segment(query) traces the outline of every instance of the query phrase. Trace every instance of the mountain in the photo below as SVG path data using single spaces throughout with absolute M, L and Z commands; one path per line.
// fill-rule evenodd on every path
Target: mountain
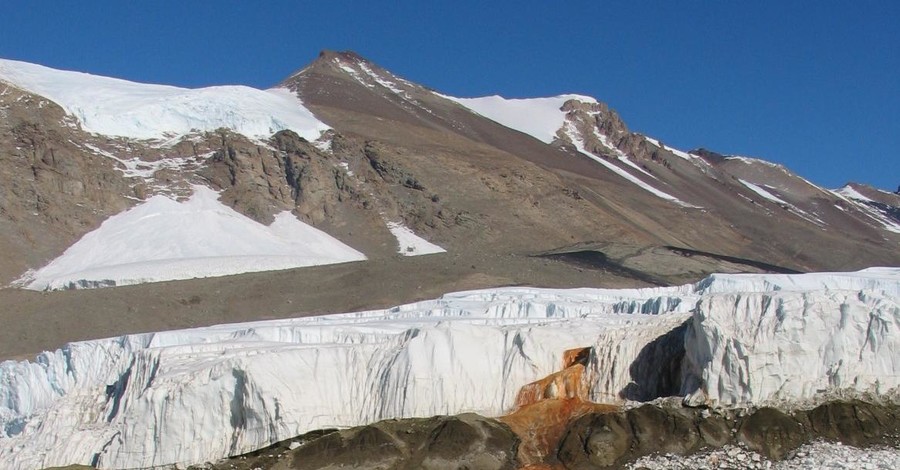
M 854 184 L 837 191 L 820 188 L 781 166 L 756 159 L 720 155 L 706 150 L 683 152 L 628 129 L 615 112 L 595 99 L 576 95 L 517 100 L 494 97 L 467 99 L 446 96 L 401 78 L 354 53 L 325 51 L 313 62 L 268 91 L 232 85 L 192 90 L 136 83 L 5 60 L 0 61 L 0 248 L 0 282 L 35 289 L 105 286 L 299 267 L 367 258 L 365 262 L 245 277 L 259 293 L 255 303 L 233 291 L 231 278 L 140 287 L 127 293 L 102 292 L 37 297 L 17 289 L 1 291 L 10 325 L 7 355 L 55 347 L 65 341 L 120 333 L 252 319 L 249 309 L 275 316 L 387 306 L 462 289 L 521 284 L 563 287 L 668 285 L 694 281 L 712 272 L 802 272 L 900 264 L 900 196 Z M 161 208 L 187 213 L 199 186 L 218 192 L 218 217 L 257 232 L 292 213 L 298 230 L 318 231 L 351 256 L 315 257 L 284 251 L 240 248 L 265 242 L 248 232 L 235 232 L 200 217 L 184 216 L 175 232 L 163 211 L 124 232 L 114 222 Z M 98 313 L 83 329 L 60 326 L 37 332 L 27 326 L 52 310 L 64 317 L 86 309 Z M 156 300 L 171 299 L 171 317 L 158 315 Z M 336 295 L 351 277 L 360 295 Z M 128 318 L 110 325 L 109 317 L 121 318 L 121 302 L 127 303 Z M 301 296 L 288 286 L 296 282 L 311 288 Z M 433 256 L 398 259 L 398 254 L 441 253 Z
M 0 59 L 0 251 L 0 323 L 0 359 L 36 359 L 0 363 L 0 461 L 15 469 L 75 463 L 114 467 L 193 463 L 249 452 L 305 432 L 333 426 L 367 425 L 380 419 L 476 411 L 503 419 L 443 418 L 422 425 L 427 438 L 372 426 L 317 442 L 324 454 L 357 443 L 396 443 L 405 453 L 417 445 L 450 445 L 436 438 L 448 428 L 455 439 L 500 442 L 507 462 L 519 443 L 518 463 L 583 458 L 549 449 L 586 449 L 604 425 L 596 404 L 679 396 L 689 407 L 739 407 L 786 402 L 814 403 L 837 396 L 891 396 L 896 390 L 897 269 L 871 267 L 900 265 L 900 195 L 853 183 L 836 190 L 821 188 L 778 164 L 701 149 L 682 151 L 629 129 L 613 109 L 594 98 L 576 95 L 528 99 L 450 97 L 404 79 L 351 52 L 327 52 L 267 91 L 238 86 L 190 89 L 142 84 Z

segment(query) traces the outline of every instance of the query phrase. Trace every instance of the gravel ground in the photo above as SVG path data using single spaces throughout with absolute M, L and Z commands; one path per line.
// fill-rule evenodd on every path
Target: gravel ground
M 772 462 L 759 454 L 737 446 L 729 446 L 685 457 L 673 455 L 661 455 L 644 457 L 633 463 L 627 468 L 634 470 L 743 469 L 791 470 L 808 469 L 856 469 L 873 470 L 877 469 L 894 470 L 900 467 L 900 448 L 877 448 L 862 449 L 840 444 L 820 441 L 802 446 L 788 458 L 779 462 Z

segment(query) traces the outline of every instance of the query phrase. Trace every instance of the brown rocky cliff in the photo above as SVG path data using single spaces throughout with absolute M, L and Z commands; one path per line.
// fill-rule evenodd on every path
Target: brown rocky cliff
M 28 268 L 38 266 L 60 253 L 83 234 L 97 227 L 105 218 L 128 207 L 128 198 L 135 196 L 132 188 L 116 169 L 113 160 L 96 155 L 80 144 L 91 138 L 76 127 L 59 106 L 45 99 L 4 84 L 0 96 L 0 204 L 0 252 L 5 253 L 0 263 L 0 284 L 5 285 Z

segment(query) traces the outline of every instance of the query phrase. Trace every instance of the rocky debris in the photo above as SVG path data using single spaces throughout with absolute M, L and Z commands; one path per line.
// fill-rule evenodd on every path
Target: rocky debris
M 241 136 L 226 132 L 221 132 L 221 146 L 209 160 L 201 175 L 217 186 L 225 189 L 221 200 L 244 214 L 263 223 L 271 223 L 273 214 L 285 210 L 295 211 L 307 220 L 315 224 L 333 216 L 342 202 L 362 206 L 362 198 L 330 156 L 324 153 L 292 131 L 286 130 L 272 136 L 273 150 L 255 144 Z
M 700 430 L 700 422 L 692 411 L 678 408 L 664 409 L 648 405 L 618 413 L 587 415 L 573 422 L 560 442 L 557 458 L 567 468 L 612 468 L 641 456 L 661 452 L 683 455 L 694 452 L 703 446 L 713 444 L 704 440 L 704 435 Z M 717 437 L 723 433 L 717 426 L 725 425 L 724 421 L 711 421 L 703 427 L 707 432 Z
M 726 156 L 722 154 L 709 150 L 705 148 L 698 148 L 690 151 L 689 153 L 700 157 L 707 162 L 711 164 L 716 164 L 724 162 L 726 158 Z
M 743 421 L 738 431 L 738 440 L 752 450 L 775 460 L 779 460 L 783 458 L 791 451 L 797 448 L 807 437 L 804 432 L 803 426 L 797 420 L 777 409 L 766 407 L 758 410 Z
M 678 456 L 670 454 L 644 457 L 624 467 L 630 470 L 693 470 L 738 469 L 794 470 L 807 469 L 862 469 L 869 470 L 880 469 L 887 470 L 896 468 L 900 463 L 900 449 L 888 447 L 860 449 L 837 442 L 826 442 L 820 441 L 804 445 L 781 461 L 772 461 L 759 454 L 741 447 L 729 445 L 719 449 L 709 450 L 690 456 Z
M 323 430 L 299 436 L 252 453 L 193 468 L 215 470 L 393 469 L 453 468 L 551 470 L 602 469 L 735 469 L 865 468 L 890 470 L 900 463 L 900 408 L 857 401 L 834 401 L 810 410 L 787 413 L 766 407 L 755 411 L 695 409 L 680 407 L 675 400 L 666 400 L 622 411 L 596 404 L 568 426 L 560 443 L 549 447 L 555 452 L 538 459 L 522 447 L 533 449 L 534 436 L 521 434 L 521 413 L 526 410 L 558 411 L 576 402 L 571 399 L 547 399 L 525 406 L 513 414 L 496 420 L 471 414 L 383 421 L 370 425 L 341 430 Z M 531 431 L 543 432 L 550 428 L 540 426 Z
M 755 455 L 774 461 L 796 456 L 800 445 L 821 439 L 861 446 L 887 445 L 894 446 L 900 445 L 900 412 L 897 408 L 856 401 L 827 403 L 810 410 L 799 410 L 789 414 L 773 408 L 761 408 L 749 414 L 739 410 L 720 410 L 716 412 L 672 406 L 645 405 L 617 413 L 587 415 L 573 422 L 560 444 L 557 457 L 566 469 L 617 468 L 642 457 L 661 454 L 683 456 L 709 449 L 723 448 L 727 456 L 745 463 L 738 468 L 747 468 Z
M 457 416 L 382 421 L 374 424 L 331 433 L 301 445 L 290 451 L 292 468 L 299 470 L 341 468 L 368 469 L 449 469 L 453 468 L 512 469 L 516 467 L 515 458 L 518 441 L 509 428 L 499 422 L 473 414 L 465 414 Z

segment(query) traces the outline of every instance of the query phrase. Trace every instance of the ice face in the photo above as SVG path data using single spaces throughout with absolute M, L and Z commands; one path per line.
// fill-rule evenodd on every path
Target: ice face
M 520 387 L 559 369 L 565 349 L 592 347 L 590 398 L 605 402 L 652 398 L 660 389 L 660 376 L 683 368 L 681 394 L 716 404 L 742 404 L 807 398 L 826 390 L 858 389 L 880 393 L 898 386 L 898 341 L 900 268 L 804 275 L 715 275 L 691 286 L 631 290 L 506 288 L 463 292 L 384 310 L 216 326 L 73 343 L 28 362 L 0 363 L 0 467 L 29 468 L 76 463 L 128 468 L 177 463 L 192 464 L 243 453 L 313 429 L 361 424 L 387 418 L 475 412 L 494 416 L 510 411 Z M 686 357 L 683 364 L 671 361 L 681 353 Z

